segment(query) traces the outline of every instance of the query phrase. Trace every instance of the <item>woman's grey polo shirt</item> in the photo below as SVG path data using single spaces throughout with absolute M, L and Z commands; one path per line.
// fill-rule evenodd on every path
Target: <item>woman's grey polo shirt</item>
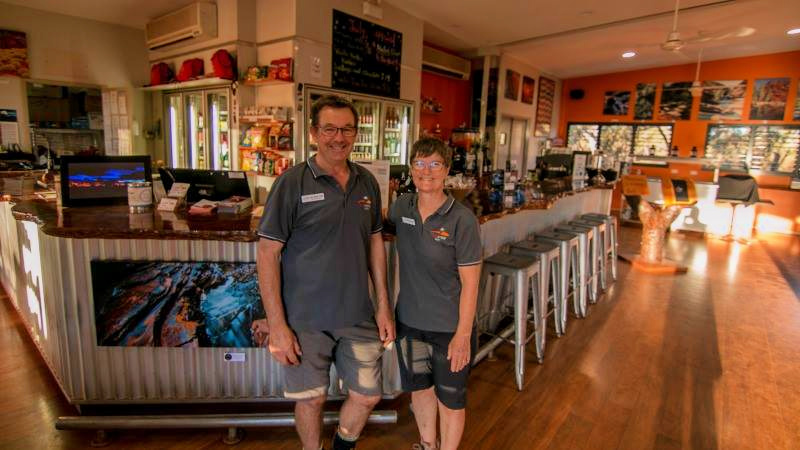
M 281 259 L 281 294 L 289 325 L 296 331 L 321 331 L 353 326 L 374 316 L 374 311 L 369 295 L 369 272 L 370 236 L 382 230 L 380 190 L 374 176 L 361 166 L 348 161 L 350 176 L 344 191 L 333 177 L 321 170 L 313 157 L 305 163 L 293 167 L 276 180 L 267 200 L 258 229 L 259 236 L 284 243 Z
M 391 206 L 388 218 L 396 227 L 396 247 L 399 255 L 400 275 L 400 289 L 396 310 L 397 320 L 404 324 L 418 329 L 439 332 L 455 332 L 458 323 L 461 288 L 458 267 L 482 263 L 482 250 L 478 220 L 470 210 L 450 196 L 439 209 L 422 222 L 417 205 L 418 194 L 406 194 L 399 197 Z

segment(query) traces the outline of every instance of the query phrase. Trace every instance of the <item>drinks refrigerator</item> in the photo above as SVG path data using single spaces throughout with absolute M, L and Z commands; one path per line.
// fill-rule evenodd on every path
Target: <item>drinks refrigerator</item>
M 233 159 L 231 141 L 231 103 L 232 93 L 229 87 L 165 93 L 164 98 L 166 129 L 166 153 L 169 166 L 177 168 L 228 170 L 233 169 Z
M 304 160 L 312 156 L 315 152 L 316 146 L 309 133 L 311 126 L 311 105 L 322 96 L 332 94 L 339 95 L 352 101 L 359 113 L 358 133 L 355 139 L 353 152 L 351 154 L 351 160 L 389 160 L 391 164 L 406 164 L 414 136 L 413 132 L 414 108 L 413 102 L 342 91 L 321 87 L 305 85 L 302 94 L 303 109 L 302 156 Z

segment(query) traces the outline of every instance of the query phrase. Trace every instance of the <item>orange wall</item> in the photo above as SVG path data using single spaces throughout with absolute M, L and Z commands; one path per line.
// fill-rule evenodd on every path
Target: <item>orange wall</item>
M 421 96 L 426 97 L 432 97 L 442 105 L 442 111 L 438 113 L 431 113 L 421 109 L 420 116 L 420 124 L 421 132 L 432 132 L 438 123 L 442 131 L 442 137 L 447 141 L 453 129 L 464 124 L 469 124 L 470 118 L 471 82 L 422 71 L 421 80 Z
M 694 81 L 696 65 L 691 63 L 680 65 L 570 79 L 564 81 L 561 96 L 561 109 L 559 121 L 559 136 L 565 139 L 568 122 L 636 122 L 647 123 L 660 122 L 657 118 L 662 82 Z M 744 101 L 742 117 L 748 118 L 755 79 L 790 77 L 791 83 L 784 118 L 791 120 L 797 94 L 800 75 L 800 51 L 705 62 L 701 64 L 700 80 L 747 80 L 748 85 Z M 760 186 L 760 197 L 776 202 L 774 206 L 759 205 L 758 228 L 764 231 L 776 231 L 800 233 L 800 192 L 786 190 L 790 181 L 789 177 L 762 175 L 757 177 Z M 695 99 L 692 106 L 691 119 L 686 121 L 675 121 L 672 144 L 679 146 L 679 156 L 688 157 L 692 146 L 696 146 L 701 157 L 705 146 L 707 126 L 719 122 L 698 120 L 699 100 Z M 661 168 L 634 166 L 644 174 L 651 176 L 669 176 L 673 178 L 690 178 L 700 181 L 711 181 L 712 172 L 702 171 L 699 164 L 671 163 L 669 168 Z M 654 116 L 654 120 L 633 121 L 633 107 L 635 103 L 636 83 L 658 83 Z M 605 91 L 630 90 L 632 94 L 628 116 L 611 116 L 602 114 Z M 791 124 L 800 125 L 800 121 L 767 121 L 746 119 L 735 121 L 727 120 L 723 123 L 762 124 Z M 571 89 L 583 89 L 585 93 L 584 99 L 576 100 L 568 98 Z M 613 208 L 619 207 L 619 193 L 615 192 Z M 776 220 L 770 223 L 766 222 L 767 214 Z
M 564 80 L 561 102 L 562 106 L 559 121 L 559 137 L 566 139 L 566 130 L 568 122 L 633 122 L 636 83 L 658 83 L 654 116 L 657 116 L 662 82 L 694 81 L 696 63 L 570 79 Z M 789 96 L 784 117 L 790 119 L 794 106 L 800 74 L 800 51 L 705 62 L 701 64 L 700 80 L 747 80 L 748 84 L 743 106 L 743 117 L 748 118 L 755 79 L 788 77 L 791 79 Z M 679 147 L 680 156 L 689 156 L 691 147 L 696 145 L 701 155 L 704 149 L 707 127 L 713 121 L 697 120 L 699 109 L 699 99 L 694 99 L 691 112 L 691 121 L 676 121 L 673 136 L 673 144 Z M 602 114 L 605 92 L 613 90 L 630 90 L 632 94 L 628 116 L 610 116 Z M 586 92 L 582 100 L 571 100 L 568 94 L 571 89 L 582 89 Z M 725 121 L 725 123 L 757 124 L 766 122 L 749 120 L 731 121 Z M 800 124 L 800 121 L 765 121 L 774 124 Z M 641 123 L 660 122 L 657 120 L 648 120 Z

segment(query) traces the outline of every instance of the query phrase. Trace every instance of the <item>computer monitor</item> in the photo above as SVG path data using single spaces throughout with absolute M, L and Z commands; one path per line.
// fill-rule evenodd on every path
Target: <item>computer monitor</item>
M 66 155 L 61 157 L 61 189 L 63 206 L 85 206 L 101 204 L 127 204 L 127 183 L 152 181 L 150 157 L 146 155 L 128 156 L 78 156 Z
M 189 204 L 203 199 L 218 201 L 224 200 L 232 196 L 239 196 L 250 198 L 251 194 L 245 171 L 229 171 L 171 168 L 159 168 L 159 173 L 165 190 L 168 194 L 174 182 L 189 184 L 186 200 Z

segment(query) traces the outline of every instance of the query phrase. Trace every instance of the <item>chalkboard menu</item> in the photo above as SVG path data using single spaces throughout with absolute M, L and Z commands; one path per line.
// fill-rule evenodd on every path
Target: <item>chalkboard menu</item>
M 400 85 L 402 42 L 402 33 L 395 31 L 333 9 L 332 70 L 332 88 L 381 96 L 396 98 L 400 98 Z

